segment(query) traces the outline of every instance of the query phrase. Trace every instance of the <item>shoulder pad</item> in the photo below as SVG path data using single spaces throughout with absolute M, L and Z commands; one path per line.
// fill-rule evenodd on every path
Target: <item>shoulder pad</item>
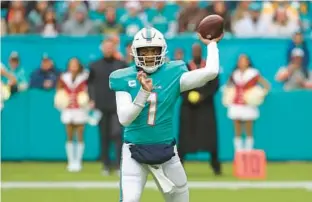
M 129 68 L 120 69 L 115 71 L 110 74 L 109 79 L 109 85 L 111 90 L 118 91 L 127 91 L 128 86 L 127 83 L 127 77 L 131 74 L 133 73 L 131 67 L 127 67 Z
M 171 68 L 176 68 L 178 70 L 182 72 L 184 72 L 188 71 L 188 70 L 187 66 L 185 62 L 181 60 L 174 60 L 176 61 L 171 61 L 166 64 Z

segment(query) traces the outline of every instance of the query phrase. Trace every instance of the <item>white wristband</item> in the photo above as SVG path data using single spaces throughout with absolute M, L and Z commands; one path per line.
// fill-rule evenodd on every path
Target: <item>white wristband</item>
M 135 99 L 134 100 L 133 104 L 134 102 L 134 104 L 143 108 L 144 107 L 147 100 L 150 95 L 150 92 L 146 91 L 142 88 L 141 88 L 138 93 Z

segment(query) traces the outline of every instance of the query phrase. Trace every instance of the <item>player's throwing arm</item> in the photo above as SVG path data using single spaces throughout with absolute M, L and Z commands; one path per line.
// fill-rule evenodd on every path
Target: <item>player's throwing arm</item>
M 206 64 L 205 68 L 199 69 L 189 72 L 183 74 L 180 81 L 181 87 L 181 92 L 187 91 L 196 88 L 204 86 L 207 82 L 214 79 L 218 75 L 219 71 L 219 52 L 217 46 L 217 42 L 222 39 L 223 35 L 224 25 L 224 21 L 222 17 L 218 15 L 209 15 L 203 19 L 200 23 L 197 28 L 199 38 L 203 43 L 207 45 L 208 54 L 207 55 Z
M 208 51 L 205 68 L 203 68 L 188 72 L 182 74 L 180 81 L 181 88 L 181 92 L 187 91 L 192 89 L 197 88 L 204 86 L 207 82 L 212 80 L 215 79 L 219 72 L 219 51 L 217 46 L 217 42 L 222 39 L 223 35 L 222 35 L 215 39 L 211 40 L 205 39 L 199 34 L 198 35 L 199 37 L 202 42 L 207 45 L 207 51 Z

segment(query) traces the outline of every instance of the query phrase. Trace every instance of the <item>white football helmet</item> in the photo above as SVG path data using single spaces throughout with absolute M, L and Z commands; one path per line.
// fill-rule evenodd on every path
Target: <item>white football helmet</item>
M 142 68 L 145 72 L 150 73 L 152 73 L 156 71 L 159 67 L 165 63 L 167 50 L 167 45 L 164 37 L 162 33 L 156 29 L 154 28 L 142 28 L 135 36 L 132 45 L 132 54 L 134 58 L 136 66 Z M 143 48 L 145 47 L 157 47 L 161 48 L 161 51 L 160 55 L 146 56 L 139 56 L 138 51 L 139 48 Z M 150 58 L 153 57 L 154 59 L 154 65 L 146 65 L 146 58 Z

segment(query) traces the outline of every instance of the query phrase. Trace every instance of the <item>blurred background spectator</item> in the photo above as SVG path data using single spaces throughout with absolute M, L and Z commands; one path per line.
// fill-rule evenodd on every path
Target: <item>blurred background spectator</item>
M 17 82 L 16 83 L 15 85 L 11 86 L 11 93 L 14 93 L 20 91 L 26 90 L 26 89 L 28 86 L 27 77 L 25 73 L 24 68 L 21 66 L 19 57 L 18 52 L 14 51 L 10 54 L 8 65 L 6 69 L 7 72 L 15 77 Z M 8 80 L 4 78 L 5 80 L 2 79 L 4 83 L 8 84 Z
M 248 1 L 239 1 L 241 2 L 237 2 L 236 7 L 237 8 L 232 11 L 232 20 L 231 18 L 232 23 L 236 23 L 238 21 L 242 19 L 247 15 L 248 17 L 249 13 L 249 8 L 250 2 Z
M 69 14 L 69 19 L 64 23 L 63 28 L 63 33 L 66 34 L 71 35 L 75 35 L 84 36 L 90 34 L 94 34 L 95 32 L 95 30 L 93 22 L 89 19 L 88 15 L 88 11 L 85 5 L 79 5 L 73 9 L 72 13 Z
M 165 1 L 157 1 L 159 2 L 155 2 L 155 7 L 151 8 L 146 11 L 148 18 L 149 25 L 157 29 L 161 32 L 165 34 L 165 36 L 169 37 L 173 37 L 177 32 L 177 25 L 176 20 L 177 12 L 176 7 L 173 7 L 169 5 L 167 5 Z
M 300 2 L 290 1 L 265 1 L 267 2 L 262 2 L 263 6 L 263 13 L 267 16 L 271 18 L 275 18 L 273 17 L 276 16 L 276 12 L 281 9 L 281 11 L 285 12 L 290 21 L 294 21 L 298 20 L 299 16 L 298 15 L 298 4 L 300 4 Z
M 16 13 L 20 13 L 20 11 L 22 16 L 26 15 L 25 3 L 21 1 L 14 1 L 10 2 L 10 3 L 8 7 L 7 14 L 7 19 L 9 23 L 13 20 L 14 22 L 15 16 L 14 18 L 15 14 Z
M 184 60 L 184 53 L 183 49 L 179 48 L 175 50 L 174 54 L 174 58 L 172 59 L 177 60 Z
M 286 67 L 281 67 L 277 73 L 276 76 L 276 80 L 280 82 L 283 82 L 285 91 L 286 90 L 295 90 L 307 88 L 312 88 L 311 83 L 309 82 L 305 73 L 304 66 L 304 56 L 305 54 L 303 50 L 299 48 L 293 48 L 291 52 L 291 59 L 289 63 Z
M 305 76 L 308 77 L 309 73 L 308 72 L 308 67 L 310 58 L 309 54 L 309 50 L 303 36 L 301 32 L 297 32 L 293 35 L 292 40 L 289 44 L 287 51 L 287 62 L 290 62 L 292 57 L 291 55 L 292 51 L 296 48 L 298 48 L 302 49 L 304 55 L 303 56 L 302 66 L 304 71 Z
M 105 19 L 102 19 L 102 23 L 99 24 L 98 32 L 103 34 L 112 35 L 117 35 L 121 33 L 123 29 L 121 24 L 119 23 L 118 22 L 116 16 L 116 9 L 113 7 L 107 7 L 105 11 Z
M 198 23 L 199 23 L 198 14 L 200 13 L 201 9 L 199 6 L 197 1 L 191 1 L 187 3 L 184 3 L 184 5 L 181 11 L 180 12 L 178 19 L 178 30 L 180 33 L 183 32 L 194 32 Z
M 29 32 L 30 32 L 30 27 L 28 22 L 26 21 L 23 10 L 13 10 L 15 11 L 11 11 L 10 15 L 10 19 L 8 22 L 8 32 L 11 34 L 25 34 Z
M 56 86 L 58 78 L 61 72 L 61 71 L 56 68 L 51 58 L 46 54 L 44 54 L 42 58 L 41 64 L 39 68 L 33 71 L 30 78 L 30 87 L 32 88 L 45 89 L 45 90 L 54 89 Z
M 309 34 L 310 31 L 311 33 L 312 25 L 312 21 L 311 23 L 312 15 L 312 2 L 310 1 L 311 2 L 305 1 L 307 2 L 300 1 L 302 2 L 298 2 L 299 6 L 298 4 L 299 16 L 301 29 L 304 34 Z
M 274 13 L 273 17 L 269 20 L 268 25 L 266 28 L 266 33 L 265 31 L 266 36 L 271 37 L 288 37 L 292 36 L 295 32 L 299 30 L 299 23 L 297 18 L 291 16 L 287 13 L 287 9 L 285 8 L 277 8 Z
M 88 4 L 86 1 L 82 1 L 78 0 L 79 1 L 60 1 L 54 2 L 54 6 L 55 6 L 57 11 L 58 11 L 60 18 L 61 21 L 63 22 L 73 17 L 75 14 L 77 10 L 77 8 L 81 7 L 86 8 L 87 12 L 88 10 Z
M 250 3 L 247 10 L 243 9 L 244 7 L 240 8 L 242 9 L 237 11 L 236 15 L 233 18 L 233 24 L 232 26 L 233 32 L 236 36 L 243 37 L 261 37 L 265 34 L 266 30 L 266 22 L 261 13 L 261 9 L 262 9 L 261 3 Z M 243 2 L 239 5 L 245 5 Z M 242 13 L 237 13 L 240 12 Z
M 59 24 L 58 24 L 56 19 L 54 10 L 53 9 L 49 9 L 44 13 L 43 18 L 43 24 L 39 26 L 38 25 L 37 32 L 38 34 L 39 32 L 42 36 L 47 37 L 55 37 L 61 32 L 61 28 Z
M 1 18 L 1 23 L 0 21 L 1 25 L 1 28 L 0 26 L 1 32 L 1 36 L 3 36 L 7 34 L 7 24 L 5 20 L 6 19 Z
M 122 140 L 122 130 L 120 125 L 118 119 L 116 112 L 116 101 L 115 94 L 109 87 L 109 77 L 110 73 L 116 70 L 124 68 L 128 65 L 125 62 L 116 57 L 116 42 L 113 38 L 108 38 L 102 42 L 101 46 L 101 50 L 104 56 L 90 64 L 90 72 L 88 82 L 88 88 L 89 96 L 94 106 L 92 106 L 102 112 L 102 117 L 99 123 L 99 127 L 100 141 L 101 147 L 100 158 L 103 164 L 102 173 L 104 175 L 110 175 L 113 170 L 119 169 L 120 161 L 120 157 Z M 113 163 L 109 154 L 109 150 L 111 143 L 115 143 L 115 149 L 117 160 L 115 165 Z
M 141 6 L 139 2 L 137 1 L 127 1 L 129 2 L 125 3 L 126 13 L 121 17 L 120 21 L 123 27 L 123 32 L 128 35 L 130 36 L 134 36 L 140 29 L 144 27 L 143 21 L 142 20 L 139 15 L 138 15 L 141 8 Z
M 43 18 L 44 20 L 44 15 L 48 9 L 49 5 L 48 1 L 37 1 L 34 9 L 31 10 L 28 16 L 28 20 L 32 29 L 34 29 L 43 25 L 44 23 Z
M 106 12 L 108 11 L 107 8 L 107 2 L 103 1 L 90 1 L 87 3 L 91 4 L 90 10 L 89 13 L 90 19 L 96 23 L 100 23 L 105 22 L 106 19 L 107 21 Z

